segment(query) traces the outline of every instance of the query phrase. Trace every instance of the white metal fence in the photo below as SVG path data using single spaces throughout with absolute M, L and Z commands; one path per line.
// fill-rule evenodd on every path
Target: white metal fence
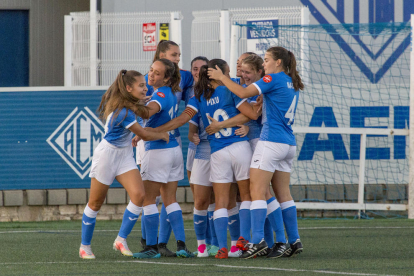
M 73 35 L 65 35 L 66 40 L 72 41 L 65 41 L 65 54 L 66 58 L 65 63 L 65 85 L 80 86 L 88 86 L 94 83 L 98 85 L 110 85 L 113 81 L 117 74 L 122 69 L 132 69 L 146 74 L 152 61 L 155 51 L 143 51 L 143 37 L 142 33 L 143 23 L 156 23 L 157 28 L 156 33 L 156 39 L 159 40 L 159 27 L 160 23 L 170 23 L 170 39 L 175 41 L 181 45 L 181 25 L 182 15 L 178 12 L 124 13 L 97 13 L 95 22 L 90 21 L 90 12 L 83 12 L 81 13 L 72 13 L 65 21 L 66 25 L 65 30 Z M 92 28 L 96 28 L 97 38 L 91 38 L 90 34 Z M 90 55 L 96 48 L 96 57 Z M 91 74 L 95 75 L 96 80 L 91 79 Z M 91 46 L 91 43 L 96 45 L 96 47 Z

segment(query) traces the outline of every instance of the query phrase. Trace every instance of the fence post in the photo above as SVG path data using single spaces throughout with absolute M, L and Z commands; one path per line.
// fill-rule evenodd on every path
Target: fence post
M 237 25 L 232 25 L 231 28 L 231 33 L 230 62 L 229 64 L 230 68 L 230 75 L 235 78 L 237 73 L 237 60 L 239 55 L 238 50 L 239 49 L 238 44 L 240 37 L 240 31 L 241 27 Z
M 72 86 L 72 21 L 73 19 L 71 15 L 65 15 L 64 18 L 64 86 Z
M 359 175 L 358 196 L 358 204 L 360 204 L 360 205 L 364 203 L 364 190 L 365 172 L 366 152 L 366 139 L 367 135 L 364 133 L 365 134 L 361 134 L 360 149 L 360 158 Z M 360 219 L 360 216 L 361 210 L 358 210 L 358 216 Z
M 413 37 L 414 33 L 414 13 L 411 16 L 411 41 L 410 64 L 410 108 L 409 115 L 410 113 L 409 126 L 409 174 L 408 197 L 408 219 L 414 219 L 414 118 L 413 120 L 414 112 L 414 53 Z
M 95 87 L 93 86 L 97 86 L 97 32 L 97 0 L 90 0 L 90 86 Z
M 220 12 L 220 39 L 221 59 L 222 59 L 229 63 L 230 57 L 230 14 L 228 10 L 223 10 L 221 11 Z
M 308 7 L 305 6 L 301 8 L 301 43 L 300 49 L 301 69 L 302 69 L 300 73 L 302 78 L 303 82 L 305 85 L 309 83 L 308 79 L 309 63 L 309 50 L 308 33 L 308 29 L 304 26 L 309 25 L 309 20 L 310 12 Z
M 182 31 L 180 13 L 178 12 L 172 12 L 171 15 L 171 40 L 178 44 L 182 52 Z M 178 64 L 181 69 L 182 67 L 183 61 L 181 57 L 179 64 Z

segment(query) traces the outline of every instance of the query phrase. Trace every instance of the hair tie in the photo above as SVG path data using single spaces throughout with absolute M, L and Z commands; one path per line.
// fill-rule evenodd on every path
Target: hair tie
M 127 73 L 127 69 L 126 71 L 125 69 L 121 71 L 123 76 L 124 75 Z

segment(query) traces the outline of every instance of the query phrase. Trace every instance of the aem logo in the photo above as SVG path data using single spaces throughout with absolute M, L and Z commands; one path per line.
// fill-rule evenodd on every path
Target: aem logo
M 97 146 L 104 136 L 104 127 L 100 121 L 92 111 L 87 106 L 80 110 L 77 106 L 71 113 L 59 126 L 51 135 L 47 140 L 48 143 L 65 161 L 78 175 L 83 180 L 90 170 L 94 150 Z

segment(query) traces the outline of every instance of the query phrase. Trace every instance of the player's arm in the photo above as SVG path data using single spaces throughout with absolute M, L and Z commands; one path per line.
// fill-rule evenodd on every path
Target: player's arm
M 168 144 L 169 140 L 169 136 L 167 132 L 154 132 L 146 130 L 139 125 L 138 123 L 134 123 L 130 128 L 129 126 L 129 130 L 135 134 L 139 137 L 146 141 L 160 140 L 161 139 L 167 142 Z
M 153 129 L 153 131 L 160 132 L 164 132 L 173 130 L 179 127 L 180 127 L 186 123 L 197 114 L 197 111 L 190 107 L 186 107 L 186 109 L 177 117 L 171 120 L 165 124 Z
M 246 101 L 244 101 L 244 102 L 238 105 L 237 108 L 241 113 L 247 117 L 252 120 L 257 120 L 260 115 L 261 114 L 257 112 L 257 108 L 255 111 L 255 108 Z
M 148 119 L 161 110 L 160 104 L 155 101 L 151 101 L 147 106 L 148 108 L 148 112 L 147 117 L 141 117 L 144 119 Z
M 251 119 L 246 116 L 240 113 L 240 114 L 226 120 L 219 122 L 213 118 L 209 116 L 207 116 L 211 122 L 209 126 L 205 129 L 208 134 L 211 135 L 219 131 L 220 129 L 233 127 L 247 123 Z
M 248 98 L 254 96 L 259 95 L 259 91 L 256 87 L 255 85 L 250 85 L 245 88 L 243 86 L 239 85 L 231 80 L 231 79 L 224 75 L 220 68 L 217 65 L 215 70 L 214 68 L 208 68 L 208 76 L 212 79 L 220 81 L 233 93 L 239 97 L 242 98 Z
M 189 141 L 190 141 L 196 145 L 198 145 L 200 143 L 200 139 L 198 133 L 198 126 L 196 125 L 191 121 L 190 120 L 189 127 L 188 137 Z

